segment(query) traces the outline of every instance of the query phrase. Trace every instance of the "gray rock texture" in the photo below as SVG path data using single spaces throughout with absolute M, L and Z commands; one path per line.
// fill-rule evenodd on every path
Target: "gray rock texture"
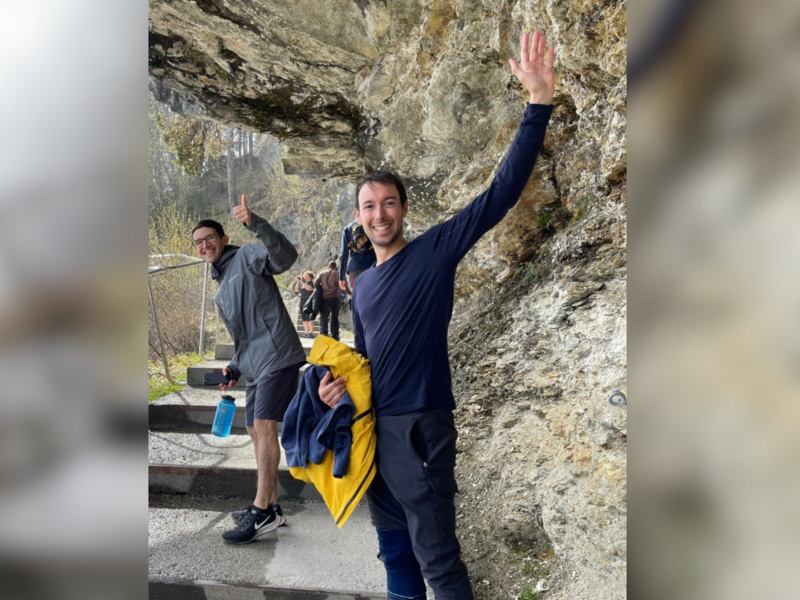
M 626 3 L 591 0 L 382 2 L 367 0 L 297 1 L 150 0 L 150 69 L 155 95 L 179 111 L 271 134 L 282 141 L 285 172 L 352 181 L 371 168 L 394 169 L 407 183 L 411 206 L 406 226 L 412 237 L 455 212 L 485 188 L 509 147 L 524 108 L 525 94 L 510 74 L 507 59 L 518 56 L 521 32 L 538 27 L 557 48 L 555 112 L 540 160 L 518 206 L 471 251 L 461 266 L 450 342 L 460 430 L 460 525 L 465 554 L 479 598 L 532 597 L 534 592 L 561 599 L 620 599 L 626 597 L 626 408 L 609 406 L 607 396 L 614 389 L 626 390 Z M 348 193 L 336 199 L 337 210 L 347 214 Z

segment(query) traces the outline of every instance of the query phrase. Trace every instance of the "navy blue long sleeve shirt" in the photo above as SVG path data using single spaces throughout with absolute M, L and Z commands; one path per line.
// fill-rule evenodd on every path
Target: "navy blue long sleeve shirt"
M 528 104 L 514 141 L 505 160 L 488 188 L 451 219 L 432 228 L 411 242 L 388 260 L 364 272 L 356 282 L 353 299 L 353 315 L 356 350 L 370 359 L 372 372 L 373 402 L 378 417 L 401 414 L 417 410 L 455 408 L 448 355 L 447 334 L 453 306 L 456 266 L 478 239 L 496 225 L 517 202 L 530 176 L 543 142 L 552 107 Z

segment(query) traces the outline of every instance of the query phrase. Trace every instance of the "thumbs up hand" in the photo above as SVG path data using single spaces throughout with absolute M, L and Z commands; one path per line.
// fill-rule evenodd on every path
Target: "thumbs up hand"
M 252 213 L 247 205 L 246 198 L 245 194 L 242 194 L 241 200 L 241 204 L 234 207 L 233 211 L 233 215 L 238 221 L 248 227 L 252 221 Z

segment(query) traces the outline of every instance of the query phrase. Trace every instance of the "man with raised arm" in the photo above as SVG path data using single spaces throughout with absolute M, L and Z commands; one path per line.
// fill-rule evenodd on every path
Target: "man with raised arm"
M 456 535 L 454 497 L 457 490 L 454 474 L 457 435 L 452 412 L 455 407 L 448 356 L 447 333 L 454 300 L 455 273 L 458 263 L 483 234 L 496 225 L 517 202 L 533 170 L 552 110 L 554 49 L 546 50 L 544 36 L 537 31 L 530 42 L 528 33 L 523 36 L 520 63 L 510 60 L 511 70 L 529 93 L 529 101 L 510 151 L 487 190 L 447 222 L 437 225 L 409 243 L 403 236 L 403 220 L 408 210 L 405 188 L 399 177 L 383 171 L 366 175 L 356 187 L 355 216 L 376 249 L 377 265 L 361 274 L 354 291 L 353 310 L 356 349 L 370 359 L 377 424 L 377 473 L 368 492 L 370 515 L 378 535 L 380 557 L 386 568 L 389 599 L 425 600 L 424 578 L 435 592 L 436 600 L 470 600 L 474 596 Z M 320 397 L 334 407 L 344 393 L 345 382 L 340 378 L 331 382 L 329 373 L 320 384 Z
M 223 372 L 231 377 L 231 382 L 219 386 L 225 389 L 232 388 L 241 377 L 246 378 L 246 426 L 254 445 L 258 472 L 256 497 L 252 506 L 231 514 L 239 526 L 223 534 L 223 541 L 233 544 L 248 543 L 284 524 L 286 520 L 277 502 L 277 474 L 280 458 L 277 428 L 298 386 L 299 369 L 305 361 L 305 354 L 293 323 L 282 300 L 274 275 L 287 271 L 297 259 L 297 251 L 284 235 L 277 231 L 263 218 L 251 212 L 242 194 L 241 205 L 234 207 L 234 217 L 261 241 L 240 247 L 230 244 L 221 224 L 209 219 L 199 221 L 192 230 L 192 239 L 197 254 L 212 266 L 212 277 L 219 284 L 215 299 L 220 315 L 234 342 L 235 355 Z

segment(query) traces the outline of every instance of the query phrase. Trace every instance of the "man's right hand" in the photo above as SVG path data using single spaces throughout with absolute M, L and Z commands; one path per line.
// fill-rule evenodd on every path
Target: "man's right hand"
M 248 207 L 245 194 L 242 194 L 241 200 L 241 204 L 234 207 L 233 210 L 233 215 L 238 221 L 246 226 L 250 225 L 252 221 L 252 213 Z
M 331 381 L 332 376 L 329 370 L 320 382 L 319 391 L 320 398 L 324 403 L 332 408 L 336 407 L 346 391 L 346 387 L 344 378 L 340 377 L 333 381 Z
M 339 283 L 339 285 L 341 289 L 346 291 L 347 289 L 346 281 L 344 280 L 340 280 Z
M 232 379 L 226 384 L 220 384 L 220 389 L 224 391 L 235 387 L 236 383 L 236 379 Z M 232 376 L 233 374 L 232 370 L 225 366 L 222 371 L 223 375 Z
M 513 75 L 519 80 L 529 93 L 529 102 L 533 104 L 542 104 L 547 105 L 551 103 L 554 92 L 554 76 L 553 72 L 554 58 L 554 50 L 552 46 L 547 50 L 545 36 L 537 30 L 533 35 L 532 41 L 528 33 L 524 33 L 521 44 L 521 55 L 519 64 L 511 58 L 509 61 Z

